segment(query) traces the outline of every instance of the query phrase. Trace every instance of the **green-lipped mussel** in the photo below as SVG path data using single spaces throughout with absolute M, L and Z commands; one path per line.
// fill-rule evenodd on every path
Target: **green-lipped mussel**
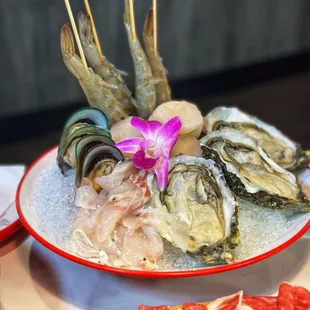
M 77 187 L 81 185 L 80 184 L 82 178 L 82 174 L 85 156 L 90 150 L 99 145 L 107 145 L 114 146 L 114 141 L 108 137 L 101 135 L 93 134 L 95 135 L 86 136 L 82 138 L 77 142 L 75 147 L 76 161 L 76 168 L 77 166 L 76 173 L 75 182 Z
M 60 141 L 59 145 L 62 145 L 71 133 L 80 128 L 84 126 L 95 125 L 104 129 L 108 131 L 109 129 L 108 121 L 106 116 L 103 112 L 96 108 L 86 107 L 87 108 L 82 108 L 73 113 L 67 120 L 65 124 L 62 132 Z
M 124 160 L 123 156 L 119 149 L 112 145 L 106 143 L 106 142 L 101 142 L 95 145 L 89 143 L 85 146 L 77 145 L 77 148 L 81 148 L 79 165 L 77 166 L 76 177 L 76 183 L 79 184 L 83 177 L 87 178 L 92 181 L 95 189 L 99 191 L 101 187 L 95 182 L 95 178 L 103 176 L 108 175 L 112 172 L 117 163 Z
M 110 132 L 103 128 L 95 125 L 85 125 L 71 132 L 63 144 L 59 145 L 57 157 L 57 163 L 62 173 L 65 173 L 68 169 L 76 167 L 76 158 L 75 147 L 77 142 L 82 138 L 86 136 L 96 135 L 100 135 L 105 137 L 110 138 L 111 136 Z

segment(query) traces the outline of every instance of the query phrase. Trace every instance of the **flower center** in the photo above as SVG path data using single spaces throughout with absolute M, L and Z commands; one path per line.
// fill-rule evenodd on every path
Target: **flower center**
M 145 150 L 146 156 L 146 157 L 155 158 L 153 159 L 158 158 L 158 154 L 156 153 L 158 153 L 157 148 L 155 144 L 153 144 L 153 145 L 149 147 Z

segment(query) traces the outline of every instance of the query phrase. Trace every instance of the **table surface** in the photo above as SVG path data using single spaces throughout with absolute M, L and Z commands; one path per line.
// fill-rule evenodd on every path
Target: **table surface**
M 205 301 L 234 293 L 241 289 L 248 295 L 276 295 L 281 282 L 287 281 L 295 285 L 301 285 L 310 290 L 310 231 L 288 248 L 274 256 L 253 265 L 229 272 L 201 277 L 173 279 L 150 279 L 118 276 L 82 266 L 67 260 L 48 250 L 21 229 L 18 233 L 5 243 L 0 245 L 0 265 L 1 269 L 0 286 L 0 310 L 31 309 L 74 310 L 78 309 L 97 310 L 113 310 L 117 309 L 136 310 L 139 304 L 147 304 L 151 305 L 166 304 L 174 305 L 183 303 L 187 301 Z

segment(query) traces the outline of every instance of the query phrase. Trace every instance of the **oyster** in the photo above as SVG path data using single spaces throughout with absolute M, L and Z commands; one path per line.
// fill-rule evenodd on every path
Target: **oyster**
M 310 211 L 310 205 L 308 200 L 302 191 L 300 186 L 294 174 L 284 169 L 274 162 L 254 140 L 238 131 L 231 129 L 216 131 L 210 133 L 201 139 L 203 156 L 205 158 L 211 158 L 221 165 L 227 182 L 233 192 L 240 197 L 248 200 L 265 207 L 285 209 L 295 212 L 306 212 Z
M 203 256 L 206 262 L 211 263 L 228 262 L 234 260 L 233 248 L 240 244 L 240 238 L 238 228 L 238 211 L 234 197 L 227 185 L 221 170 L 217 164 L 212 160 L 208 160 L 182 155 L 172 158 L 170 162 L 169 181 L 166 189 L 158 194 L 154 193 L 150 204 L 153 209 L 154 218 L 158 220 L 158 230 L 161 236 L 170 242 L 175 246 L 190 253 Z
M 254 140 L 261 146 L 268 155 L 272 159 L 280 166 L 284 168 L 292 171 L 298 168 L 306 165 L 310 160 L 300 146 L 281 133 L 279 130 L 272 126 L 263 122 L 255 117 L 254 117 L 243 112 L 236 108 L 219 107 L 211 111 L 206 117 L 207 132 L 225 129 L 227 128 L 234 129 L 248 136 Z
M 95 125 L 85 125 L 71 132 L 65 141 L 61 144 L 59 146 L 57 157 L 57 163 L 62 173 L 65 173 L 68 169 L 76 167 L 76 158 L 75 147 L 77 142 L 82 138 L 86 136 L 97 135 L 105 136 L 109 138 L 111 136 L 109 132 L 102 128 Z

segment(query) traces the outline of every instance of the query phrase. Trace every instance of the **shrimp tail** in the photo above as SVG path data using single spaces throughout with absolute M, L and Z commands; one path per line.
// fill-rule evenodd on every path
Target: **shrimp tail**
M 156 86 L 156 101 L 157 106 L 165 102 L 171 101 L 171 90 L 168 82 L 167 75 L 168 73 L 164 66 L 160 57 L 156 52 L 154 46 L 154 23 L 153 21 L 154 17 L 154 13 L 153 9 L 149 9 L 144 26 L 143 36 L 145 51 L 151 67 L 153 75 L 155 79 L 159 80 Z
M 136 110 L 139 116 L 143 118 L 148 118 L 156 107 L 156 91 L 155 84 L 152 82 L 153 76 L 151 68 L 149 62 L 145 53 L 136 34 L 134 17 L 133 8 L 129 6 L 131 5 L 133 0 L 125 0 L 124 22 L 126 31 L 132 60 L 134 65 L 135 75 L 135 85 L 137 104 L 138 106 Z
M 61 28 L 60 38 L 61 44 L 61 50 L 63 58 L 63 60 L 65 64 L 71 73 L 79 80 L 82 78 L 86 77 L 88 73 L 85 69 L 85 67 L 83 66 L 81 58 L 75 53 L 75 46 L 73 33 L 71 28 L 70 25 L 66 24 Z
M 93 44 L 94 40 L 93 35 L 91 29 L 90 18 L 82 12 L 79 12 L 78 15 L 78 25 L 80 38 L 83 38 L 83 40 L 81 40 L 83 47 L 88 45 Z

